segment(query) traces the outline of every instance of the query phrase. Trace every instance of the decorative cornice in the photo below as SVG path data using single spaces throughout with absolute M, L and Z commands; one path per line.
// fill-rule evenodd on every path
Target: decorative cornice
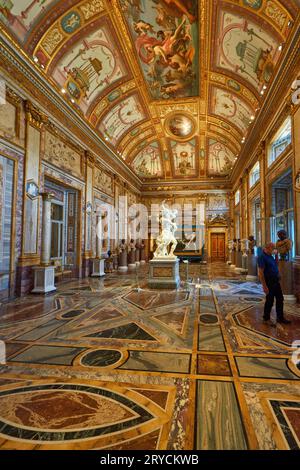
M 46 124 L 48 120 L 47 116 L 43 113 L 28 100 L 26 100 L 25 103 L 25 110 L 26 120 L 33 126 L 39 129 L 41 129 L 45 123 Z

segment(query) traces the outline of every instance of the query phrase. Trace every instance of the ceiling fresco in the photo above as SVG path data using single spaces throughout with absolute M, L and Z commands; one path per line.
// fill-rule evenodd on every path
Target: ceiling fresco
M 138 154 L 134 159 L 132 166 L 134 170 L 140 177 L 145 178 L 153 178 L 162 176 L 161 154 L 160 147 L 158 142 L 153 142 L 148 145 L 142 150 Z
M 267 91 L 283 58 L 285 44 L 289 41 L 300 6 L 299 0 L 24 0 L 0 0 L 0 20 L 6 33 L 29 57 L 36 68 L 56 91 L 98 135 L 122 162 L 132 170 L 142 182 L 164 179 L 168 181 L 183 180 L 224 183 L 228 182 L 252 127 L 264 105 Z
M 150 95 L 152 99 L 168 99 L 198 95 L 199 71 L 198 63 L 199 43 L 199 37 L 197 17 L 198 13 L 198 0 L 177 1 L 163 0 L 151 0 L 143 1 L 121 0 L 120 4 L 135 47 L 138 58 Z

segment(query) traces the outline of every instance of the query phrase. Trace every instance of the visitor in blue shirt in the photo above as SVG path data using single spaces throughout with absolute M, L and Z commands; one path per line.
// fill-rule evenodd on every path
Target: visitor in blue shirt
M 278 266 L 276 261 L 272 255 L 275 248 L 275 243 L 267 243 L 262 253 L 258 258 L 258 271 L 259 277 L 266 295 L 266 300 L 264 308 L 264 313 L 263 320 L 270 323 L 270 315 L 274 302 L 274 298 L 276 298 L 276 305 L 277 323 L 290 324 L 291 322 L 284 317 L 283 307 L 284 299 L 280 283 L 280 276 Z

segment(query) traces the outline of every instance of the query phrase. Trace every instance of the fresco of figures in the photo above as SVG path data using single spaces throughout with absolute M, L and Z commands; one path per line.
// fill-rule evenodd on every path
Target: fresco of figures
M 62 57 L 56 65 L 53 71 L 53 77 L 58 84 L 66 89 L 73 99 L 79 103 L 82 110 L 85 114 L 89 106 L 104 90 L 126 75 L 126 69 L 114 42 L 112 33 L 106 24 L 100 27 L 98 24 L 97 30 L 86 36 L 69 49 L 67 54 Z
M 249 124 L 251 121 L 251 117 L 254 113 L 248 105 L 235 94 L 219 88 L 213 87 L 212 104 L 212 113 L 218 116 L 221 116 L 229 121 L 237 127 L 243 134 L 249 128 Z
M 100 124 L 99 129 L 106 139 L 109 140 L 114 146 L 128 130 L 135 125 L 145 119 L 146 115 L 144 110 L 137 95 L 133 94 L 120 102 L 116 105 L 105 115 Z
M 192 139 L 191 141 L 182 143 L 174 141 L 171 141 L 170 143 L 172 151 L 173 161 L 175 176 L 188 176 L 195 175 L 196 169 L 196 139 Z
M 216 57 L 216 65 L 237 74 L 243 78 L 257 89 L 260 89 L 264 84 L 269 82 L 274 71 L 275 66 L 280 54 L 278 50 L 279 43 L 268 33 L 253 22 L 240 15 L 221 10 L 217 27 L 217 41 L 218 47 Z
M 148 145 L 142 150 L 138 154 L 133 161 L 132 166 L 134 170 L 140 177 L 145 178 L 150 178 L 160 176 L 162 175 L 160 152 L 159 144 L 157 142 L 153 142 Z
M 132 37 L 140 64 L 152 99 L 163 99 L 192 96 L 198 96 L 199 69 L 198 64 L 198 41 L 199 35 L 197 18 L 198 0 L 120 0 L 121 7 Z
M 208 164 L 208 176 L 225 176 L 229 175 L 231 171 L 235 161 L 235 157 L 232 151 L 222 143 L 214 139 L 209 139 Z

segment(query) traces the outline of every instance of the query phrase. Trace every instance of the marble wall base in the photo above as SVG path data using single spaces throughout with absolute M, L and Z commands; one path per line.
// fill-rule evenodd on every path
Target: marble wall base
M 31 293 L 42 294 L 46 294 L 50 292 L 55 292 L 56 288 L 54 284 L 55 272 L 55 266 L 49 266 L 45 267 L 41 266 L 33 267 L 34 275 L 34 288 Z
M 96 258 L 92 260 L 92 272 L 91 276 L 94 277 L 100 277 L 105 276 L 105 270 L 104 272 L 105 266 L 105 260 L 103 259 L 98 259 Z
M 148 284 L 150 288 L 159 289 L 178 289 L 180 284 L 179 267 L 179 258 L 169 259 L 162 258 L 160 259 L 154 259 L 150 261 L 149 266 L 149 277 Z
M 293 278 L 294 282 L 293 285 L 295 294 L 298 301 L 300 304 L 300 263 L 294 263 L 293 266 Z
M 91 260 L 87 258 L 84 258 L 82 261 L 82 278 L 85 278 L 90 276 L 91 272 Z
M 26 295 L 30 293 L 34 287 L 34 275 L 33 266 L 18 266 L 17 268 L 16 285 L 16 295 L 18 296 L 22 296 Z

